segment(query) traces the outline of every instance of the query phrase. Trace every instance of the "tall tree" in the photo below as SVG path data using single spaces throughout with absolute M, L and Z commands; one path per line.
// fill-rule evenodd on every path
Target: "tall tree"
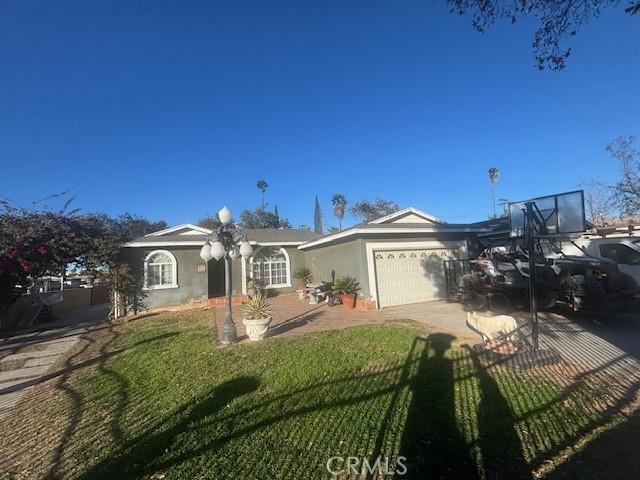
M 263 179 L 259 179 L 256 184 L 257 188 L 261 191 L 262 197 L 262 210 L 266 209 L 265 208 L 265 193 L 268 187 L 268 186 L 267 182 Z
M 390 214 L 399 210 L 399 206 L 395 202 L 378 198 L 373 202 L 366 199 L 361 200 L 353 205 L 349 210 L 352 215 L 359 218 L 364 222 L 369 222 L 376 219 Z
M 272 212 L 259 208 L 254 211 L 244 210 L 241 214 L 241 220 L 240 222 L 243 228 L 292 228 L 287 218 L 283 219 L 279 217 L 273 212 Z
M 490 180 L 491 187 L 492 203 L 493 214 L 493 218 L 497 217 L 496 211 L 495 192 L 495 184 L 498 180 L 500 176 L 499 170 L 495 167 L 491 167 L 488 171 L 488 175 Z
M 596 226 L 601 227 L 614 223 L 615 219 L 615 211 L 610 190 L 607 186 L 599 182 L 593 182 L 583 185 L 585 198 L 584 196 L 586 215 L 589 222 Z
M 611 187 L 613 194 L 613 201 L 622 214 L 632 216 L 640 214 L 640 152 L 633 146 L 636 139 L 634 136 L 622 136 L 615 139 L 606 147 L 606 151 L 614 157 L 619 163 L 622 176 L 621 180 Z
M 198 225 L 205 228 L 212 230 L 215 230 L 220 227 L 221 223 L 217 215 L 211 215 L 213 216 L 209 216 L 202 218 L 198 221 Z M 233 224 L 233 219 L 232 222 Z
M 332 200 L 333 210 L 334 214 L 339 221 L 339 230 L 342 230 L 341 223 L 344 216 L 347 204 L 347 201 L 345 196 L 339 193 L 333 194 Z
M 140 216 L 129 213 L 125 213 L 115 218 L 115 223 L 113 228 L 117 229 L 119 235 L 124 241 L 129 240 L 146 235 L 147 234 L 167 228 L 167 223 L 162 220 L 154 222 Z
M 274 207 L 274 212 L 275 216 L 279 219 L 280 218 L 278 209 L 277 204 Z
M 314 216 L 314 231 L 319 234 L 323 234 L 322 220 L 322 216 L 320 206 L 317 195 L 316 195 L 315 199 Z
M 473 26 L 478 32 L 483 32 L 497 20 L 504 19 L 514 24 L 519 20 L 532 17 L 541 23 L 534 35 L 533 47 L 537 68 L 542 69 L 561 70 L 565 68 L 566 60 L 572 52 L 570 48 L 563 47 L 563 42 L 568 38 L 575 35 L 581 27 L 585 25 L 592 19 L 599 17 L 603 10 L 618 6 L 619 2 L 615 0 L 584 0 L 577 2 L 573 0 L 559 0 L 555 1 L 541 0 L 522 0 L 518 1 L 504 0 L 446 0 L 451 7 L 451 12 L 461 15 L 471 13 Z M 640 13 L 640 0 L 625 0 L 628 2 L 625 10 L 626 14 L 634 15 Z

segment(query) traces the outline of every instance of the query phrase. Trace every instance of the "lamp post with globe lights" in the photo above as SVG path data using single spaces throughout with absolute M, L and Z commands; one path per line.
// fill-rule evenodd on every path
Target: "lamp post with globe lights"
M 219 260 L 224 257 L 225 261 L 225 318 L 220 339 L 221 343 L 228 344 L 235 342 L 237 338 L 236 328 L 232 317 L 231 300 L 232 291 L 231 276 L 232 261 L 240 256 L 245 259 L 249 258 L 252 254 L 253 250 L 244 233 L 243 233 L 231 222 L 232 216 L 231 212 L 227 207 L 223 207 L 218 213 L 221 224 L 211 239 L 206 241 L 200 252 L 200 257 L 206 262 L 212 259 Z

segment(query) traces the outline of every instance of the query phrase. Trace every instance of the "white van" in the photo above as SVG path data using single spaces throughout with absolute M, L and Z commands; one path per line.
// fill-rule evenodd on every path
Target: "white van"
M 575 239 L 573 243 L 569 242 L 563 241 L 561 246 L 564 253 L 568 255 L 587 255 L 595 257 L 602 257 L 610 259 L 617 263 L 620 271 L 629 275 L 640 285 L 640 237 L 584 237 Z M 584 250 L 582 252 L 576 245 Z

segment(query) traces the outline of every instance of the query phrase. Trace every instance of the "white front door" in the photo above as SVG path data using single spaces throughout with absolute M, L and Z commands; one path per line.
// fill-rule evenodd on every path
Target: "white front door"
M 444 266 L 444 261 L 458 257 L 458 250 L 447 248 L 382 250 L 373 252 L 374 258 L 379 307 L 383 307 L 446 298 L 446 282 Z

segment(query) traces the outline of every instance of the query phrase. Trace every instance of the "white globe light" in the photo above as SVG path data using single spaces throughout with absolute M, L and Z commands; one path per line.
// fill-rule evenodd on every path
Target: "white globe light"
M 218 216 L 220 220 L 223 225 L 227 225 L 231 223 L 232 217 L 231 211 L 225 206 L 218 212 Z
M 213 258 L 212 254 L 211 253 L 211 246 L 208 241 L 202 246 L 200 253 L 200 258 L 201 258 L 206 262 L 207 262 Z
M 225 251 L 224 247 L 222 243 L 218 241 L 215 241 L 211 246 L 210 251 L 211 255 L 214 259 L 218 260 L 224 256 L 225 255 Z
M 245 240 L 245 241 L 241 242 L 240 247 L 240 254 L 243 258 L 247 258 L 251 256 L 253 252 L 253 250 L 249 242 Z

